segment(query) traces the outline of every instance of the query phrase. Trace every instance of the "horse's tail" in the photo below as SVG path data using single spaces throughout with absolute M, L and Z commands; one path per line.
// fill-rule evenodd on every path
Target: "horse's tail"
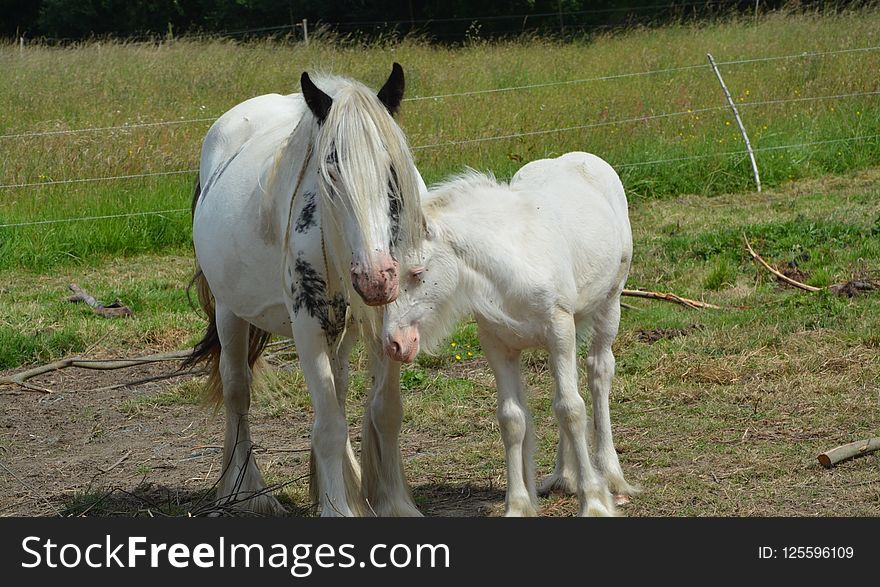
M 207 281 L 200 267 L 197 262 L 195 273 L 189 285 L 188 292 L 195 287 L 200 306 L 208 318 L 208 327 L 203 337 L 194 347 L 191 354 L 183 362 L 181 369 L 190 368 L 205 364 L 208 370 L 208 379 L 204 394 L 204 401 L 218 409 L 223 402 L 223 391 L 220 373 L 220 357 L 221 345 L 216 323 L 215 302 L 213 294 Z M 248 365 L 253 368 L 269 341 L 271 334 L 250 324 L 249 334 Z M 200 186 L 198 181 L 194 189 L 193 206 L 193 212 L 200 193 Z

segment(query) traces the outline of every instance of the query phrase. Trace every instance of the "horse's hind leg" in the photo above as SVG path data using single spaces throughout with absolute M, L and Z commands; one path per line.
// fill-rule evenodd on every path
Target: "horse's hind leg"
M 368 340 L 367 349 L 370 355 L 370 369 L 373 380 L 373 386 L 365 408 L 362 434 L 361 455 L 364 495 L 373 511 L 380 516 L 421 516 L 415 504 L 405 477 L 400 453 L 399 438 L 403 416 L 403 407 L 400 392 L 400 365 L 390 360 L 376 341 L 371 344 Z
M 612 344 L 617 334 L 620 318 L 619 298 L 615 297 L 608 301 L 604 309 L 595 315 L 593 335 L 587 359 L 588 375 L 588 382 L 592 397 L 595 452 L 597 468 L 603 473 L 613 494 L 621 496 L 633 495 L 639 491 L 625 480 L 613 442 L 610 416 L 609 399 L 615 367 L 615 360 L 612 350 Z
M 576 490 L 579 501 L 579 516 L 603 516 L 614 515 L 614 505 L 604 479 L 595 472 L 591 464 L 587 439 L 587 413 L 585 404 L 578 391 L 578 379 L 575 324 L 572 316 L 562 311 L 557 311 L 551 322 L 552 333 L 548 342 L 551 369 L 556 385 L 552 408 L 565 439 L 574 455 L 574 462 L 576 466 Z
M 266 484 L 256 463 L 248 420 L 252 374 L 248 362 L 249 324 L 218 304 L 214 314 L 221 347 L 219 367 L 223 390 L 223 400 L 226 416 L 223 467 L 217 491 L 218 504 L 261 513 L 279 514 L 284 512 L 284 507 L 267 491 Z
M 505 516 L 537 516 L 537 499 L 535 487 L 534 442 L 534 430 L 532 418 L 527 406 L 526 397 L 526 390 L 522 380 L 520 365 L 520 351 L 511 349 L 481 324 L 480 331 L 481 345 L 494 372 L 498 397 L 497 416 L 505 447 L 507 476 L 507 486 Z

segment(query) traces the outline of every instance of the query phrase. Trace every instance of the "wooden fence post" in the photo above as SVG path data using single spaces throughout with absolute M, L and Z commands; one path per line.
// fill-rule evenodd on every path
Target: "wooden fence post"
M 733 113 L 747 149 L 752 169 L 757 191 L 761 193 L 761 185 L 757 165 L 752 147 L 738 111 L 730 93 L 711 54 L 707 53 L 708 60 L 723 90 L 729 105 Z

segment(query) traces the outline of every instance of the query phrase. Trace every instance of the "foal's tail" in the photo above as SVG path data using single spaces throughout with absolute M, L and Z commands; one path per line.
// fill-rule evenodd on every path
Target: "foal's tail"
M 200 267 L 197 262 L 195 274 L 189 284 L 188 292 L 195 287 L 200 306 L 208 318 L 208 327 L 203 337 L 194 347 L 191 354 L 183 362 L 181 369 L 191 368 L 205 363 L 208 370 L 208 380 L 204 394 L 204 401 L 218 409 L 223 404 L 223 391 L 220 373 L 220 356 L 221 346 L 216 321 L 214 296 Z M 250 324 L 249 335 L 248 364 L 252 369 L 270 340 L 271 334 Z M 198 180 L 195 184 L 192 208 L 194 212 L 201 190 Z

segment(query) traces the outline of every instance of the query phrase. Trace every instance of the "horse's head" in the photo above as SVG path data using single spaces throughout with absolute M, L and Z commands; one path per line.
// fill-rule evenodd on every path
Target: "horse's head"
M 413 254 L 404 260 L 404 269 L 398 299 L 384 307 L 382 338 L 386 354 L 395 361 L 408 363 L 414 360 L 421 347 L 429 351 L 452 330 L 462 310 L 470 301 L 459 297 L 467 295 L 459 291 L 461 275 L 460 264 L 451 247 L 437 227 L 429 225 L 426 239 L 418 255 Z
M 400 287 L 400 257 L 421 245 L 422 225 L 419 197 L 425 186 L 414 165 L 406 139 L 393 117 L 399 109 L 404 94 L 404 76 L 402 67 L 395 62 L 390 76 L 377 95 L 357 82 L 336 83 L 329 95 L 316 86 L 306 72 L 302 74 L 301 82 L 304 99 L 317 122 L 315 149 L 319 190 L 323 208 L 322 221 L 327 229 L 325 233 L 334 261 L 350 259 L 350 265 L 337 270 L 350 272 L 352 286 L 365 303 L 374 307 L 396 300 Z

